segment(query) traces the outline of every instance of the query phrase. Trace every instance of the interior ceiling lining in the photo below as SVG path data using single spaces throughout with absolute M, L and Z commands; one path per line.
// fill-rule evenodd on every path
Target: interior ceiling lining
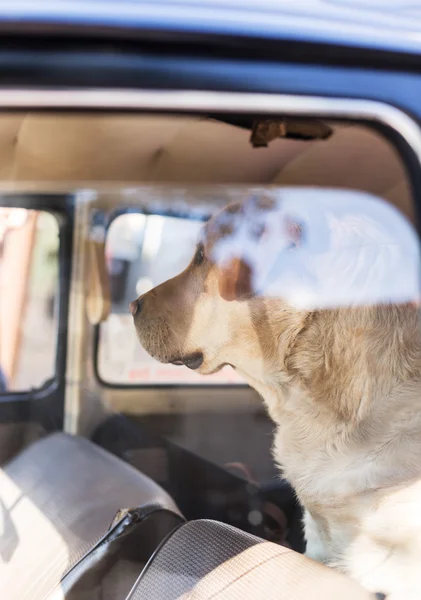
M 122 183 L 126 186 L 151 182 L 162 183 L 314 185 L 360 189 L 386 198 L 412 219 L 413 211 L 409 187 L 404 168 L 395 150 L 378 133 L 363 126 L 335 124 L 333 135 L 327 140 L 308 141 L 285 139 L 276 139 L 265 148 L 252 148 L 249 129 L 201 117 L 140 115 L 52 114 L 31 112 L 26 114 L 0 114 L 0 182 L 54 182 L 58 184 L 68 183 L 72 187 L 79 182 Z

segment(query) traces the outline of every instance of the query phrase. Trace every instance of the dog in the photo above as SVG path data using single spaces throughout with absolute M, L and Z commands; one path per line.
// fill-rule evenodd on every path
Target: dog
M 361 200 L 360 211 L 347 205 L 339 214 L 333 191 L 324 202 L 297 202 L 281 192 L 279 196 L 261 193 L 224 208 L 204 225 L 194 256 L 185 271 L 148 292 L 130 304 L 138 339 L 147 352 L 160 362 L 184 365 L 206 376 L 229 364 L 260 394 L 276 427 L 273 455 L 304 508 L 304 525 L 308 556 L 348 574 L 369 590 L 391 600 L 421 600 L 421 325 L 418 307 L 413 297 L 418 291 L 418 263 L 411 273 L 411 257 L 418 261 L 419 248 L 409 224 L 384 204 L 381 220 L 374 218 L 380 202 Z M 392 236 L 400 230 L 398 242 Z

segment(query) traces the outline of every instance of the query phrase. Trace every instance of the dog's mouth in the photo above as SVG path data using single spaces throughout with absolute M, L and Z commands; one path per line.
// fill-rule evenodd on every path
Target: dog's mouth
M 169 362 L 172 364 L 180 366 L 184 365 L 185 366 L 192 370 L 198 369 L 203 363 L 204 357 L 202 352 L 198 352 L 191 354 L 182 358 L 178 358 Z

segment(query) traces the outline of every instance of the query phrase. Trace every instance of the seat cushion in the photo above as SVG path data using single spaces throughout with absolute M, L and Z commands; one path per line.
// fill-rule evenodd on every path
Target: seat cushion
M 182 525 L 167 539 L 142 572 L 127 600 L 246 600 L 260 598 L 267 600 L 354 600 L 369 600 L 373 597 L 357 584 L 335 571 L 287 548 L 263 540 L 222 523 L 211 521 L 197 520 Z
M 35 442 L 0 471 L 0 577 L 2 597 L 12 600 L 42 600 L 67 571 L 87 552 L 95 545 L 108 529 L 117 511 L 121 508 L 151 504 L 179 512 L 172 499 L 155 483 L 127 464 L 85 439 L 57 433 Z

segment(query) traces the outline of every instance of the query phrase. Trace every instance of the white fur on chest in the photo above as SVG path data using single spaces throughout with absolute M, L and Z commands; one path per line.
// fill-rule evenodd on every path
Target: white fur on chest
M 368 510 L 362 511 L 360 525 L 358 533 L 351 542 L 345 546 L 342 552 L 331 559 L 330 564 L 342 570 L 371 591 L 381 591 L 387 594 L 388 600 L 421 600 L 421 480 L 410 485 L 395 489 L 378 491 L 376 501 Z
M 388 600 L 421 600 L 421 463 L 417 457 L 421 456 L 420 441 L 397 431 L 396 441 L 382 444 L 383 433 L 369 435 L 365 444 L 361 443 L 358 433 L 344 425 L 330 422 L 308 402 L 298 388 L 286 399 L 271 399 L 270 412 L 277 424 L 274 448 L 274 456 L 305 508 L 304 523 L 308 556 L 342 570 L 371 591 L 388 593 Z M 403 460 L 403 456 L 415 458 Z
M 274 443 L 274 457 L 286 477 L 294 487 L 304 505 L 307 499 L 320 503 L 331 502 L 336 499 L 369 487 L 374 483 L 377 477 L 378 464 L 368 458 L 366 449 L 360 447 L 352 440 L 347 427 L 339 423 L 334 423 L 326 417 L 306 399 L 304 394 L 298 389 L 292 389 L 287 399 L 277 403 L 277 410 L 270 411 L 277 425 Z

